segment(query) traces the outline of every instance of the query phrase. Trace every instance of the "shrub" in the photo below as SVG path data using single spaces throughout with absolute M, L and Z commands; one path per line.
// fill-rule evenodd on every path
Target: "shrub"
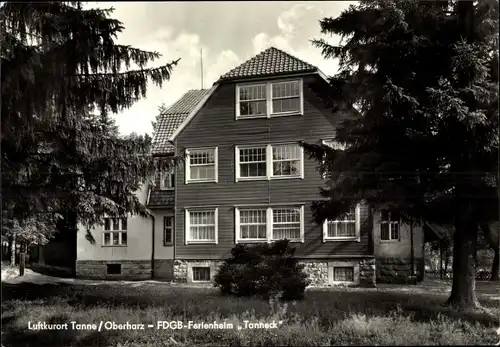
M 294 256 L 295 248 L 290 245 L 288 240 L 280 240 L 270 244 L 262 244 L 250 245 L 238 244 L 231 251 L 231 257 L 221 265 L 215 277 L 215 287 L 219 288 L 222 294 L 240 296 L 259 296 L 266 300 L 272 297 L 278 296 L 283 300 L 300 300 L 304 298 L 304 290 L 310 282 L 307 275 L 303 271 L 303 267 Z

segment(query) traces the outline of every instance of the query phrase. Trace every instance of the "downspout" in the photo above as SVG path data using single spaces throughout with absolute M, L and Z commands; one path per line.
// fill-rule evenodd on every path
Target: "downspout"
M 151 211 L 150 215 L 152 220 L 152 233 L 151 238 L 152 242 L 151 259 L 151 279 L 154 279 L 154 271 L 155 251 L 155 218 Z M 148 194 L 146 204 L 147 207 L 149 205 L 151 192 L 152 187 L 150 186 L 148 190 Z
M 152 221 L 152 242 L 151 261 L 151 279 L 154 279 L 155 277 L 154 265 L 155 261 L 155 217 L 152 213 L 151 215 Z

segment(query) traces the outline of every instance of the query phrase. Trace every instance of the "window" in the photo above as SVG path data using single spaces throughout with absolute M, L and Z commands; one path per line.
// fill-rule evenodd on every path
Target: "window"
M 202 282 L 210 281 L 210 267 L 192 267 L 192 278 L 193 282 Z
M 273 209 L 273 240 L 286 239 L 295 240 L 300 239 L 301 227 L 301 210 L 298 208 L 284 208 L 282 209 Z
M 171 170 L 165 173 L 160 174 L 160 189 L 163 190 L 170 190 L 174 189 L 175 185 L 175 173 L 174 169 L 171 169 Z
M 303 178 L 303 171 L 304 157 L 303 148 L 297 144 L 281 144 L 277 145 L 235 147 L 235 172 L 236 174 L 235 181 L 271 179 L 292 178 Z
M 211 210 L 186 210 L 185 231 L 186 229 L 186 244 L 191 243 L 213 243 L 217 244 L 218 222 L 218 208 Z
M 261 84 L 261 85 L 239 86 L 239 116 L 242 118 L 253 118 L 261 116 L 265 116 L 267 114 L 266 95 L 266 84 Z
M 164 232 L 163 234 L 164 246 L 172 246 L 173 244 L 174 230 L 174 217 L 172 216 L 168 216 L 164 217 Z
M 301 110 L 301 102 L 300 81 L 286 81 L 288 82 L 272 83 L 272 104 L 271 112 L 272 114 L 295 113 L 299 113 Z
M 323 241 L 351 241 L 355 240 L 360 241 L 360 206 L 358 205 L 354 207 L 347 213 L 336 220 L 331 220 L 333 221 L 326 220 L 323 225 Z
M 359 284 L 360 278 L 360 270 L 359 261 L 333 261 L 328 263 L 328 280 L 329 284 L 333 285 L 338 284 Z
M 236 243 L 257 242 L 269 242 L 285 238 L 295 242 L 303 242 L 304 238 L 304 206 L 281 206 L 277 207 L 257 207 L 253 208 L 247 207 L 235 208 Z
M 103 246 L 127 246 L 127 218 L 104 218 Z
M 121 274 L 121 264 L 106 264 L 107 272 L 107 274 L 112 275 L 118 274 L 117 275 Z
M 255 84 L 251 85 L 247 84 L 243 85 L 237 85 L 236 90 L 237 103 L 236 110 L 236 119 L 246 119 L 287 115 L 296 115 L 303 114 L 303 89 L 302 80 L 288 80 L 286 81 L 281 81 Z
M 217 147 L 214 148 L 185 150 L 188 156 L 186 168 L 186 183 L 199 182 L 217 182 L 218 178 L 217 169 Z
M 393 213 L 386 211 L 381 211 L 380 227 L 381 235 L 381 241 L 399 241 L 399 217 L 397 213 Z
M 239 178 L 264 178 L 267 176 L 266 163 L 266 146 L 262 146 L 264 147 L 244 148 L 240 149 L 238 154 L 239 156 Z
M 333 278 L 334 282 L 354 282 L 354 267 L 352 266 L 335 266 L 333 269 Z
M 300 167 L 302 159 L 301 151 L 301 147 L 298 145 L 280 145 L 276 146 L 273 146 L 272 150 L 273 152 L 273 177 L 294 176 L 300 176 Z
M 240 239 L 247 241 L 267 241 L 267 234 L 266 209 L 249 209 L 247 210 L 239 210 Z

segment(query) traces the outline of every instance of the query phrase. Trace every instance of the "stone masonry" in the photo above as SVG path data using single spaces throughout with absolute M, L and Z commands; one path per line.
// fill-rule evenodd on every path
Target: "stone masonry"
M 376 285 L 376 263 L 375 259 L 364 259 L 366 260 L 361 260 L 359 266 L 360 286 L 363 287 L 375 287 Z
M 311 281 L 311 286 L 331 286 L 332 279 L 328 278 L 331 276 L 329 268 L 337 261 L 315 260 L 304 260 L 300 263 L 304 265 L 304 271 L 308 274 Z M 374 287 L 376 284 L 375 259 L 361 259 L 359 262 L 359 286 L 364 287 Z M 343 259 L 338 259 L 339 262 L 343 262 Z M 352 262 L 357 263 L 357 259 Z
M 417 281 L 422 280 L 423 276 L 423 259 L 415 259 L 415 265 L 416 277 L 412 276 L 411 271 L 411 259 L 391 258 L 377 258 L 377 281 L 381 283 L 407 284 L 414 283 Z
M 190 269 L 197 266 L 204 267 L 210 267 L 210 273 L 211 281 L 213 281 L 214 277 L 218 271 L 219 266 L 223 263 L 223 261 L 209 260 L 174 260 L 173 265 L 173 276 L 174 282 L 183 283 L 192 283 L 192 274 Z
M 115 260 L 111 261 L 99 260 L 80 260 L 76 262 L 76 277 L 79 278 L 98 279 L 115 280 L 144 280 L 151 279 L 151 261 L 145 260 Z M 121 274 L 107 274 L 107 264 L 121 264 Z
M 309 260 L 305 260 L 300 262 L 304 267 L 303 271 L 308 274 L 312 286 L 326 286 L 329 284 L 328 275 L 329 270 L 328 269 L 328 261 Z

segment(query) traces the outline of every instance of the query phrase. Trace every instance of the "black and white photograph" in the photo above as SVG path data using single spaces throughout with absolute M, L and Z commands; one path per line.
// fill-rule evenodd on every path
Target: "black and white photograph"
M 500 243 L 499 0 L 242 1 L 30 2 L 0 1 L 1 177 L 1 347 L 314 346 L 500 345 Z

